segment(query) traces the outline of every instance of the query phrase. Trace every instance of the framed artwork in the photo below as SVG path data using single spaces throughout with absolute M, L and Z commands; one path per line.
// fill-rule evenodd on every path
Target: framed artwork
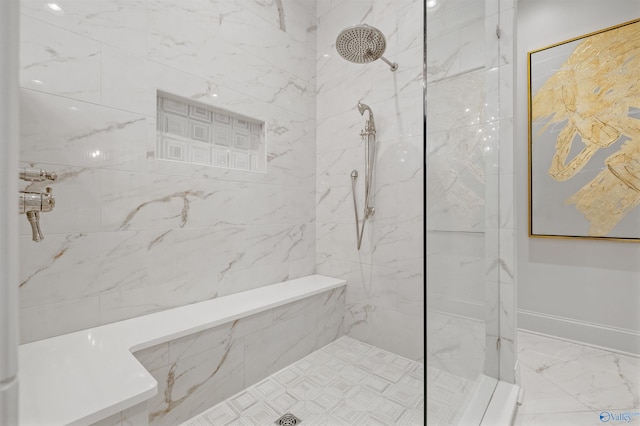
M 528 53 L 529 88 L 529 233 L 530 237 L 583 238 L 640 241 L 640 19 L 638 19 L 534 51 Z

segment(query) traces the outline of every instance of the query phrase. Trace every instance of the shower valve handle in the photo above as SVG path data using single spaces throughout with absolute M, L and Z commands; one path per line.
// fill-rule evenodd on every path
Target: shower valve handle
M 52 194 L 52 189 L 48 186 L 45 193 L 33 192 L 25 192 L 23 191 L 19 193 L 19 213 L 25 213 L 32 229 L 32 237 L 33 241 L 38 242 L 44 239 L 44 237 L 39 226 L 40 212 L 48 212 L 52 211 L 55 205 L 55 200 Z

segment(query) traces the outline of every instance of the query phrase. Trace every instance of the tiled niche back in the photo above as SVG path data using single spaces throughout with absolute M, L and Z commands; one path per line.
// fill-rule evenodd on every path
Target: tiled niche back
M 208 105 L 203 104 L 162 92 L 157 93 L 157 158 L 167 160 L 202 165 L 266 173 L 265 123 L 261 121 Z

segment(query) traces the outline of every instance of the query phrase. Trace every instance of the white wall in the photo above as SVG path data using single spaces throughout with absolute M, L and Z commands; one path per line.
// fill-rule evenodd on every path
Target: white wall
M 282 2 L 137 0 L 89 1 L 58 1 L 61 10 L 52 10 L 46 0 L 23 0 L 21 28 L 21 162 L 57 172 L 59 179 L 50 185 L 57 202 L 54 211 L 42 214 L 41 227 L 46 240 L 34 244 L 25 216 L 20 217 L 20 290 L 22 342 L 32 341 L 314 273 L 315 265 L 315 120 L 316 0 L 286 0 Z M 262 174 L 167 162 L 155 158 L 156 88 L 267 122 L 268 173 Z
M 537 239 L 528 237 L 527 161 L 527 52 L 640 17 L 640 1 L 610 0 L 605 2 L 598 0 L 519 0 L 517 19 L 517 137 L 515 170 L 521 170 L 516 175 L 516 192 L 518 256 L 518 323 L 521 328 L 628 352 L 640 353 L 640 243 L 567 239 Z

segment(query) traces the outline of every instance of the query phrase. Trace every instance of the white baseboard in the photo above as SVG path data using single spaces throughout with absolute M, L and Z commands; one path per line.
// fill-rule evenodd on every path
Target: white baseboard
M 636 357 L 640 356 L 640 332 L 633 330 L 619 328 L 552 315 L 524 310 L 518 310 L 517 324 L 520 330 L 553 337 L 577 343 Z

